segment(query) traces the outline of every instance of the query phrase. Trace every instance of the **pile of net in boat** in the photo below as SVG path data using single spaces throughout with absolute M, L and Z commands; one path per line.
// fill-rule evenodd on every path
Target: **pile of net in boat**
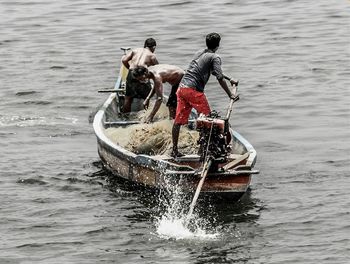
M 106 130 L 106 134 L 112 141 L 135 153 L 140 154 L 157 155 L 168 154 L 171 152 L 172 144 L 172 134 L 171 134 L 173 122 L 172 120 L 163 120 L 148 124 L 138 124 L 129 126 L 125 128 L 109 128 Z M 179 141 L 179 150 L 185 154 L 196 154 L 198 149 L 197 141 L 199 136 L 197 131 L 190 130 L 186 127 L 182 127 L 180 132 Z
M 131 151 L 138 154 L 159 155 L 165 154 L 169 155 L 172 148 L 172 129 L 173 121 L 168 119 L 169 117 L 168 109 L 163 103 L 153 119 L 155 122 L 148 124 L 145 123 L 133 125 L 126 127 L 108 128 L 105 132 L 108 137 L 114 142 Z M 187 128 L 186 126 L 182 126 L 179 138 L 178 147 L 181 152 L 185 154 L 196 154 L 198 149 L 198 145 L 197 143 L 199 136 L 198 132 Z M 135 119 L 144 122 L 154 106 L 150 105 L 147 111 L 141 111 L 136 114 Z

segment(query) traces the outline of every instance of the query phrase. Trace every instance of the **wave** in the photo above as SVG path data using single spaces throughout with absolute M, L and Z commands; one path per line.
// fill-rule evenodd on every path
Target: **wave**
M 45 181 L 34 178 L 29 178 L 27 179 L 20 179 L 15 182 L 17 183 L 31 185 L 45 185 L 49 184 Z
M 54 103 L 50 101 L 41 100 L 37 100 L 39 101 L 27 101 L 23 102 L 23 104 L 28 105 L 48 105 Z
M 29 95 L 36 94 L 39 92 L 35 91 L 24 91 L 22 92 L 18 92 L 14 95 L 21 96 Z

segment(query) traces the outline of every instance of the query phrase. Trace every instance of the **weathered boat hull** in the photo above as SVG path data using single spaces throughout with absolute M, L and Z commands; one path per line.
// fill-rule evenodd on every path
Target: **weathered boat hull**
M 105 130 L 108 126 L 109 115 L 118 116 L 118 102 L 116 93 L 112 93 L 102 107 L 95 116 L 93 124 L 97 139 L 98 151 L 100 157 L 105 167 L 114 175 L 132 183 L 149 188 L 163 189 L 176 184 L 185 191 L 191 192 L 196 188 L 200 179 L 198 172 L 201 164 L 198 157 L 187 158 L 175 160 L 170 157 L 158 156 L 138 155 L 126 149 L 115 143 L 105 134 Z M 238 156 L 230 162 L 237 163 L 232 169 L 226 169 L 222 172 L 208 173 L 207 177 L 202 188 L 201 194 L 220 197 L 235 200 L 239 199 L 247 190 L 251 182 L 252 173 L 258 173 L 252 170 L 256 160 L 256 152 L 249 142 L 242 137 L 239 133 L 232 131 L 232 147 L 233 151 L 232 156 Z M 239 162 L 239 157 L 246 157 Z

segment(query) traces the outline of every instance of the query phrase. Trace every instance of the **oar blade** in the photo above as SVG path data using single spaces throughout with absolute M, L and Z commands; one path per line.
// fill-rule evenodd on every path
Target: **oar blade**
M 195 206 L 201 190 L 208 172 L 211 165 L 212 160 L 209 156 L 204 164 L 203 169 L 201 174 L 201 178 L 199 182 L 194 196 L 191 203 L 188 214 L 187 215 L 187 220 L 188 220 L 192 217 L 193 211 Z

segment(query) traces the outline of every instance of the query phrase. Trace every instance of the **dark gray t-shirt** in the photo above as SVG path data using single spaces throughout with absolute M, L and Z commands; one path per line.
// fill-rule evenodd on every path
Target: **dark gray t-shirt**
M 181 82 L 184 86 L 196 88 L 197 91 L 203 92 L 205 86 L 208 81 L 211 73 L 219 80 L 223 79 L 223 75 L 221 67 L 221 58 L 217 54 L 210 50 L 206 49 L 197 52 L 194 57 L 189 66 Z

